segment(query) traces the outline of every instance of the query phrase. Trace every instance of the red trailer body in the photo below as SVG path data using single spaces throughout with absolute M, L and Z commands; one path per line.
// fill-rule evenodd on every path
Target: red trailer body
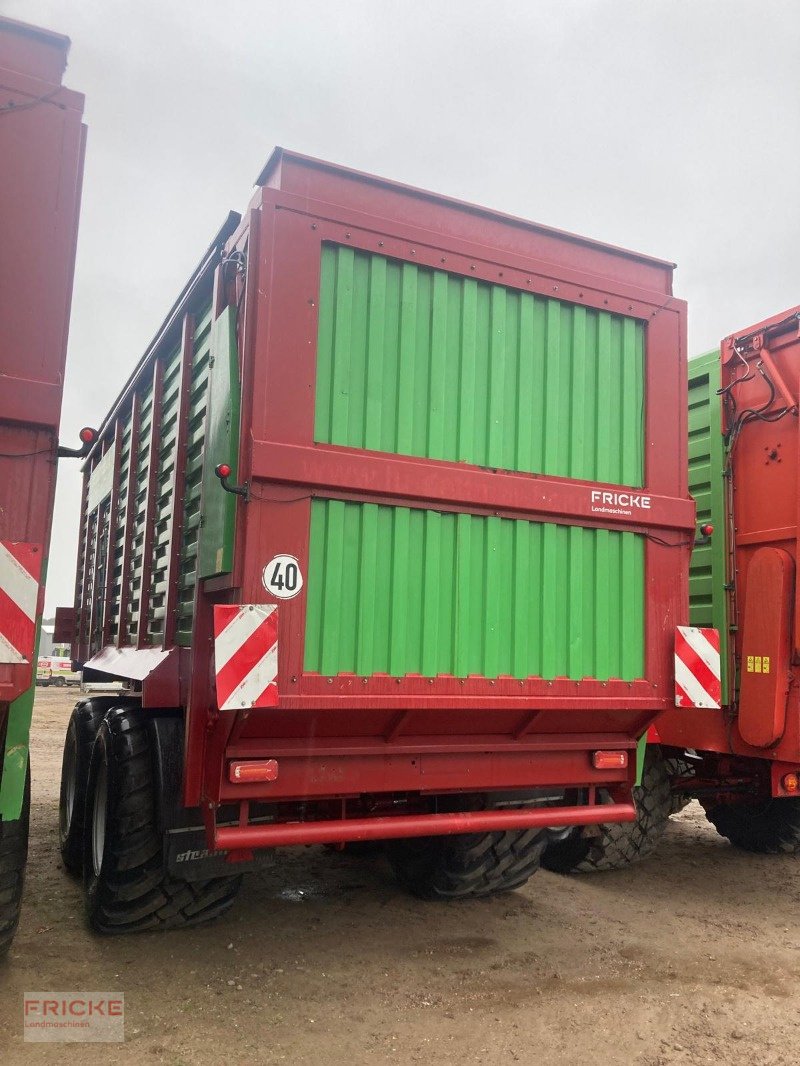
M 0 435 L 0 768 L 0 954 L 10 945 L 17 918 L 27 844 L 27 805 L 28 745 L 34 690 L 34 674 L 55 488 L 59 427 L 84 154 L 83 96 L 60 85 L 70 43 L 66 37 L 0 17 Z
M 85 133 L 82 123 L 83 96 L 60 86 L 70 42 L 62 36 L 4 19 L 0 20 L 0 157 L 1 162 L 0 231 L 3 236 L 0 257 L 0 539 L 23 568 L 43 577 L 42 562 L 49 542 L 56 469 L 55 465 L 76 242 Z M 0 653 L 0 702 L 9 703 L 30 688 L 37 602 L 27 625 L 12 632 L 11 605 L 0 616 L 9 622 L 4 638 L 21 652 L 24 662 L 16 661 L 11 650 Z
M 722 567 L 707 578 L 708 588 L 697 600 L 697 611 L 717 610 L 720 627 L 730 634 L 726 653 L 727 698 L 721 710 L 682 712 L 673 709 L 658 722 L 657 734 L 663 744 L 706 752 L 699 776 L 722 795 L 736 778 L 737 789 L 778 797 L 795 793 L 793 775 L 800 771 L 800 696 L 793 669 L 800 660 L 800 602 L 797 582 L 800 437 L 798 430 L 798 383 L 800 379 L 800 308 L 794 308 L 723 339 L 717 363 L 721 399 L 711 390 L 712 410 L 711 433 L 727 443 L 718 447 L 719 459 L 712 457 L 708 491 L 702 505 L 714 525 Z M 782 782 L 787 773 L 792 789 L 787 790 Z
M 202 808 L 209 848 L 239 860 L 268 845 L 499 830 L 631 818 L 636 739 L 672 701 L 673 628 L 687 618 L 686 574 L 695 513 L 687 488 L 685 443 L 685 305 L 671 293 L 672 265 L 277 149 L 243 220 L 232 215 L 207 252 L 100 431 L 87 464 L 73 632 L 75 658 L 92 674 L 126 680 L 131 697 L 154 714 L 177 707 L 185 724 L 181 797 L 186 808 Z M 540 797 L 514 806 L 512 789 Z

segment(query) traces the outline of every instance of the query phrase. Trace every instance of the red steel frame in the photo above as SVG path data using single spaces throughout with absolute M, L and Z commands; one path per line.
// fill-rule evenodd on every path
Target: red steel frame
M 730 578 L 735 590 L 730 597 L 733 658 L 730 668 L 732 704 L 719 711 L 670 711 L 658 721 L 657 738 L 662 744 L 726 757 L 728 761 L 720 765 L 722 774 L 739 773 L 756 759 L 764 764 L 764 784 L 775 795 L 787 795 L 779 780 L 785 772 L 800 769 L 800 691 L 794 674 L 800 659 L 800 583 L 795 579 L 792 592 L 790 638 L 782 652 L 782 663 L 773 662 L 773 670 L 789 669 L 785 727 L 780 738 L 766 749 L 753 747 L 742 739 L 736 722 L 741 709 L 734 692 L 742 658 L 742 622 L 748 594 L 748 571 L 755 552 L 766 545 L 780 549 L 796 563 L 800 555 L 800 430 L 797 416 L 800 386 L 800 305 L 724 338 L 720 348 L 723 387 L 745 372 L 732 346 L 739 344 L 753 379 L 735 389 L 738 410 L 761 406 L 769 399 L 769 390 L 755 369 L 760 359 L 777 389 L 773 409 L 785 405 L 791 412 L 775 423 L 751 422 L 744 427 L 733 451 L 731 467 L 733 514 L 728 516 L 728 529 L 715 531 L 715 536 L 727 536 Z M 780 604 L 769 604 L 767 609 L 778 612 Z
M 688 617 L 687 571 L 695 508 L 688 496 L 685 433 L 685 304 L 671 296 L 671 266 L 279 151 L 262 177 L 263 184 L 227 251 L 247 249 L 248 269 L 240 338 L 242 397 L 239 481 L 249 480 L 254 499 L 239 502 L 233 573 L 197 586 L 192 650 L 164 648 L 175 664 L 164 683 L 142 693 L 146 707 L 177 703 L 186 708 L 184 802 L 204 809 L 211 845 L 243 850 L 285 840 L 344 839 L 344 823 L 303 827 L 247 826 L 249 800 L 336 799 L 406 790 L 422 793 L 556 785 L 590 788 L 590 806 L 545 814 L 549 824 L 608 820 L 612 808 L 592 809 L 596 787 L 607 786 L 620 801 L 618 820 L 634 817 L 629 791 L 634 769 L 596 771 L 590 762 L 592 749 L 634 749 L 637 737 L 671 701 L 673 628 Z M 457 677 L 321 676 L 303 671 L 305 596 L 279 604 L 279 710 L 218 714 L 214 705 L 211 613 L 214 602 L 263 602 L 263 564 L 276 554 L 291 552 L 307 574 L 311 498 L 317 496 L 634 531 L 650 536 L 646 543 L 646 678 L 635 681 Z M 314 444 L 314 390 L 321 247 L 327 241 L 639 319 L 646 323 L 645 493 L 652 499 L 646 518 L 592 513 L 591 493 L 599 484 Z M 232 785 L 226 777 L 229 758 L 267 756 L 281 761 L 278 781 Z M 454 819 L 420 823 L 433 815 L 406 815 L 405 832 L 453 832 Z M 214 810 L 230 800 L 243 802 L 240 827 L 216 827 Z M 515 825 L 545 824 L 541 810 L 514 811 Z M 388 837 L 385 818 L 347 832 Z M 481 825 L 505 826 L 509 812 L 483 812 Z M 217 302 L 225 301 L 224 286 L 217 284 Z

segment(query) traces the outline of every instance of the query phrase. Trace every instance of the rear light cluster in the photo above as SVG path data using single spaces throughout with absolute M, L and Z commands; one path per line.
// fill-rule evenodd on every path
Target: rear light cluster
M 274 758 L 264 760 L 254 760 L 232 761 L 229 765 L 229 779 L 231 783 L 266 782 L 271 782 L 276 780 L 278 776 L 278 762 Z
M 593 764 L 594 768 L 599 770 L 624 769 L 628 767 L 628 755 L 627 751 L 597 751 L 593 753 Z

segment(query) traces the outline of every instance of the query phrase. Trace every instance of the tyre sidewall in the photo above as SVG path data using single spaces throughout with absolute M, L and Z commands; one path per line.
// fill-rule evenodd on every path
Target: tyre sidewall
M 86 808 L 85 801 L 92 747 L 101 723 L 109 709 L 109 702 L 102 700 L 80 700 L 73 709 L 67 729 L 63 751 L 59 805 L 59 844 L 63 863 L 68 872 L 80 878 L 83 870 L 85 820 Z M 66 811 L 67 797 L 66 778 L 67 760 L 70 744 L 72 757 L 74 761 L 75 793 L 70 823 L 66 827 Z
M 18 926 L 23 892 L 28 851 L 30 824 L 30 759 L 28 762 L 20 818 L 12 821 L 0 823 L 0 869 L 3 883 L 14 877 L 10 900 L 0 907 L 0 963 L 5 958 Z
M 63 856 L 75 848 L 77 826 L 79 822 L 78 799 L 77 791 L 80 774 L 80 766 L 79 747 L 74 712 L 67 726 L 63 750 L 59 804 L 59 843 Z M 76 793 L 73 800 L 73 805 L 67 825 L 67 768 L 70 755 L 73 763 Z M 82 858 L 82 841 L 79 836 L 77 854 Z
M 90 759 L 84 809 L 83 826 L 83 880 L 85 901 L 88 919 L 92 922 L 99 909 L 103 878 L 107 874 L 110 861 L 109 837 L 115 818 L 118 799 L 112 741 L 108 720 L 101 724 L 94 741 Z M 107 776 L 107 796 L 103 858 L 100 875 L 95 875 L 92 847 L 95 799 L 98 777 L 104 764 Z

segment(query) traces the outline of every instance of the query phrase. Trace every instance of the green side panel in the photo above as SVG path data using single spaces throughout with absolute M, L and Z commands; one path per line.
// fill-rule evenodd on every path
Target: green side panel
M 153 384 L 152 377 L 142 393 L 142 402 L 140 428 L 135 473 L 135 496 L 130 504 L 134 511 L 134 517 L 131 554 L 131 608 L 129 618 L 129 630 L 125 640 L 125 644 L 134 644 L 138 630 L 139 608 L 142 579 L 148 484 L 151 458 L 150 453 L 150 444 L 153 409 Z
M 202 518 L 199 540 L 198 577 L 204 578 L 230 572 L 233 566 L 236 496 L 223 490 L 214 472 L 216 466 L 223 462 L 231 466 L 233 479 L 237 478 L 240 404 L 238 353 L 236 334 L 236 309 L 228 306 L 211 326 L 211 358 L 208 390 L 205 438 L 203 447 L 201 508 Z
M 639 739 L 636 751 L 636 775 L 635 786 L 641 787 L 644 768 L 644 763 L 647 747 L 647 733 L 645 732 Z
M 324 674 L 455 675 L 565 677 L 635 680 L 644 674 L 644 542 L 638 534 L 388 506 L 319 499 L 312 501 L 305 657 L 305 670 Z
M 177 344 L 165 357 L 159 449 L 156 458 L 157 470 L 152 569 L 150 596 L 150 612 L 148 622 L 148 642 L 156 645 L 162 642 L 164 630 L 171 529 L 172 521 L 175 465 L 177 454 L 181 375 L 181 347 Z
M 9 708 L 2 765 L 0 769 L 0 822 L 19 820 L 23 805 L 29 753 L 30 732 L 36 688 L 35 680 L 41 632 L 41 616 L 37 620 L 33 660 L 33 674 L 34 680 L 29 689 L 10 704 Z M 40 583 L 45 584 L 46 580 L 48 560 L 44 559 Z
M 178 421 L 181 377 L 181 342 L 177 341 L 163 354 L 164 367 L 161 422 L 157 455 L 150 457 L 149 450 L 152 410 L 152 385 L 143 389 L 140 427 L 135 446 L 135 483 L 131 500 L 126 497 L 132 451 L 130 412 L 122 428 L 119 481 L 121 488 L 117 519 L 109 549 L 108 572 L 112 587 L 112 640 L 118 636 L 124 539 L 128 510 L 133 509 L 131 617 L 128 630 L 121 640 L 124 645 L 135 639 L 138 622 L 138 592 L 141 582 L 147 488 L 149 483 L 151 460 L 157 464 L 156 497 L 148 640 L 157 645 L 163 637 L 170 535 L 173 506 L 174 469 L 177 456 Z M 177 641 L 185 646 L 190 640 L 195 585 L 197 581 L 198 538 L 200 524 L 203 458 L 211 359 L 211 300 L 209 292 L 208 300 L 194 311 L 195 326 L 190 389 L 184 527 L 182 533 L 178 602 Z M 102 619 L 102 611 L 96 611 L 97 618 Z M 99 631 L 94 642 L 99 647 Z M 223 370 L 228 361 L 222 357 Z
M 720 633 L 721 650 L 723 703 L 728 703 L 728 651 L 729 635 L 728 602 L 725 587 L 726 577 L 725 462 L 724 445 L 721 428 L 721 399 L 717 392 L 721 383 L 719 350 L 715 350 L 689 362 L 689 444 L 689 489 L 696 502 L 698 526 L 709 521 L 716 530 L 709 543 L 696 546 L 693 551 L 690 568 L 690 623 L 695 626 L 716 628 Z
M 0 821 L 10 821 L 19 819 L 22 807 L 27 770 L 30 731 L 35 693 L 35 684 L 14 701 L 10 706 L 0 786 Z M 36 644 L 38 652 L 38 636 Z
M 108 565 L 108 569 L 113 588 L 111 600 L 113 614 L 112 621 L 112 640 L 117 641 L 119 626 L 119 616 L 118 609 L 120 604 L 125 522 L 129 503 L 126 490 L 131 453 L 131 422 L 129 418 L 124 423 L 120 459 L 119 483 L 121 487 L 120 499 L 118 507 L 118 518 L 113 535 L 113 541 L 109 548 L 110 559 Z
M 195 332 L 193 346 L 192 377 L 190 390 L 184 513 L 180 561 L 176 640 L 179 645 L 188 646 L 191 641 L 194 601 L 197 579 L 205 428 L 210 374 L 211 347 L 212 305 L 211 298 L 195 318 Z
M 512 470 L 638 486 L 643 484 L 643 419 L 644 327 L 639 321 L 347 248 L 326 244 L 322 249 L 316 393 L 315 437 L 318 442 Z

